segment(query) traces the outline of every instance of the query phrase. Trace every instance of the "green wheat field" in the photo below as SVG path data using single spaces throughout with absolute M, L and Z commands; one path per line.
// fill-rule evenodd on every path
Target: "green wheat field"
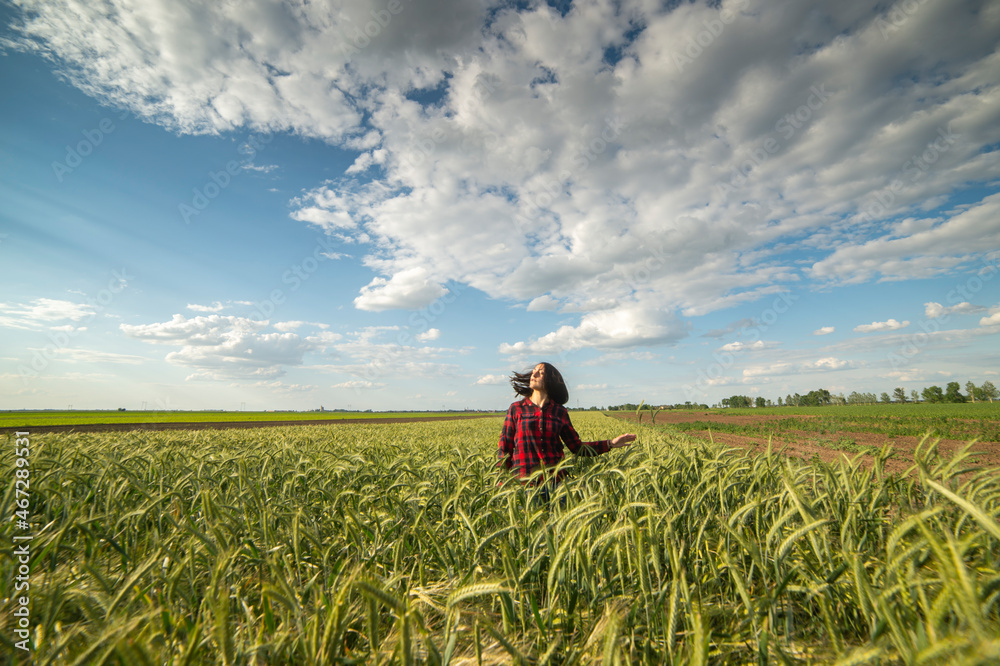
M 872 465 L 805 463 L 775 454 L 751 455 L 642 425 L 635 446 L 592 459 L 569 458 L 570 478 L 547 505 L 494 465 L 502 417 L 459 421 L 224 430 L 30 436 L 31 656 L 36 664 L 629 664 L 997 664 L 1000 653 L 1000 472 L 977 468 L 968 453 L 944 460 L 929 437 L 921 446 L 910 475 L 885 474 L 886 449 Z M 574 413 L 574 423 L 584 440 L 619 435 L 622 422 L 596 413 Z M 16 515 L 13 456 L 4 455 L 3 516 Z M 10 609 L 17 563 L 0 557 L 0 599 Z M 3 653 L 16 655 L 13 617 L 1 615 Z M 4 518 L 4 544 L 22 532 Z

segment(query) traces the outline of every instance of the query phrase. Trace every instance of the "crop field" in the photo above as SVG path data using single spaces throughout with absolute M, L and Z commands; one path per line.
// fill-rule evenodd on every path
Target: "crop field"
M 969 441 L 976 440 L 971 452 L 980 464 L 1000 468 L 1000 402 L 959 404 L 894 404 L 706 410 L 661 410 L 655 414 L 655 425 L 668 433 L 688 435 L 709 441 L 760 452 L 768 449 L 810 460 L 833 461 L 862 454 L 861 463 L 870 466 L 884 447 L 890 447 L 886 470 L 899 473 L 913 469 L 915 451 L 926 434 L 938 441 L 938 450 L 948 456 L 963 450 Z M 610 412 L 612 416 L 632 422 L 654 423 L 652 410 L 645 409 L 638 414 L 634 411 Z
M 810 461 L 732 448 L 642 423 L 636 445 L 597 458 L 568 458 L 569 476 L 548 503 L 494 466 L 502 417 L 452 421 L 224 430 L 33 435 L 30 473 L 31 639 L 35 664 L 508 664 L 810 664 L 996 664 L 1000 654 L 1000 472 L 973 464 L 967 450 L 943 457 L 931 437 L 917 447 L 912 474 L 889 474 L 884 466 L 892 451 L 883 449 L 870 465 Z M 585 441 L 622 433 L 622 421 L 596 413 L 574 413 L 572 419 Z M 0 594 L 6 609 L 14 596 L 15 562 L 0 558 Z M 4 517 L 16 512 L 15 468 L 5 455 Z M 13 654 L 14 618 L 6 610 L 0 618 L 4 653 Z M 17 533 L 12 522 L 3 522 L 5 544 Z
M 281 421 L 313 421 L 353 419 L 422 418 L 463 415 L 463 412 L 343 412 L 335 411 L 313 412 L 252 412 L 230 411 L 116 411 L 100 410 L 88 411 L 78 410 L 57 411 L 44 410 L 40 411 L 12 411 L 0 412 L 0 429 L 46 426 L 110 424 L 163 423 L 244 422 Z

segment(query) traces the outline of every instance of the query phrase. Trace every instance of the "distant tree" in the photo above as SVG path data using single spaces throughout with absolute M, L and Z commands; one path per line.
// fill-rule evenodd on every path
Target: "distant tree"
M 762 396 L 758 396 L 755 400 L 755 407 L 762 408 L 766 406 L 766 400 Z
M 818 389 L 809 392 L 806 396 L 799 396 L 796 393 L 798 404 L 806 406 L 819 406 L 831 404 L 833 398 L 829 391 L 825 389 Z
M 976 395 L 978 392 L 978 390 L 974 383 L 971 380 L 966 383 L 965 387 L 967 392 L 970 399 L 973 403 L 976 401 Z
M 987 380 L 982 385 L 980 388 L 980 394 L 983 399 L 987 399 L 992 403 L 994 399 L 1000 398 L 1000 394 L 995 386 L 991 382 Z
M 729 398 L 729 403 L 731 407 L 738 408 L 744 408 L 753 407 L 753 401 L 747 396 L 734 395 Z
M 730 399 L 728 398 L 723 398 L 721 402 L 723 408 L 727 408 L 730 407 Z
M 965 396 L 961 395 L 959 382 L 948 382 L 945 392 L 945 401 L 951 403 L 961 403 L 965 402 Z
M 793 397 L 795 407 L 796 406 L 800 406 L 802 403 L 802 397 L 799 393 L 795 393 Z
M 929 387 L 924 388 L 921 394 L 925 402 L 932 403 L 939 403 L 944 402 L 945 398 L 944 392 L 942 390 L 939 386 L 934 385 Z
M 889 403 L 891 402 L 891 398 L 887 392 L 883 392 L 881 395 L 880 401 L 883 403 Z
M 898 387 L 894 389 L 893 397 L 894 401 L 901 403 L 905 403 L 907 401 L 905 388 Z
M 783 401 L 781 397 L 779 396 L 777 399 L 777 406 L 783 406 Z
M 919 395 L 918 391 L 914 389 L 915 390 L 911 390 L 910 397 L 911 395 L 911 401 L 916 404 L 919 400 Z

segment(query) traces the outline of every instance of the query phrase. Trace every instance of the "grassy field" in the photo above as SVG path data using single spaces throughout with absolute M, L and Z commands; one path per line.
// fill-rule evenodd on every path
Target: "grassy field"
M 268 421 L 297 421 L 372 418 L 412 418 L 463 415 L 467 412 L 285 412 L 199 411 L 112 411 L 108 410 L 88 411 L 27 411 L 0 411 L 0 428 L 61 425 L 140 423 L 235 422 Z
M 921 446 L 916 478 L 887 475 L 877 460 L 872 468 L 804 463 L 779 456 L 742 454 L 642 425 L 635 446 L 592 459 L 570 458 L 570 478 L 547 505 L 494 466 L 501 418 L 458 421 L 219 431 L 41 435 L 30 437 L 31 625 L 36 664 L 325 664 L 329 663 L 740 664 L 995 664 L 1000 658 L 1000 477 L 995 469 L 962 475 L 964 458 L 942 459 L 930 440 Z M 574 423 L 586 440 L 619 434 L 622 423 L 596 413 L 573 413 Z M 12 455 L 4 455 L 3 516 L 14 515 L 16 498 Z M 14 597 L 15 561 L 0 558 L 0 599 Z M 4 612 L 0 636 L 11 654 L 14 617 Z M 7 544 L 19 531 L 6 518 L 0 527 Z
M 681 427 L 686 431 L 705 430 L 761 437 L 793 431 L 817 432 L 825 434 L 843 432 L 867 432 L 893 436 L 920 437 L 929 433 L 933 436 L 955 439 L 990 441 L 1000 441 L 1000 402 L 992 403 L 956 404 L 905 404 L 808 407 L 784 407 L 699 410 L 664 410 L 657 413 L 657 423 L 669 423 L 679 415 L 703 417 L 685 421 Z M 652 422 L 652 413 L 647 408 L 642 415 L 644 422 Z M 632 416 L 635 412 L 614 412 L 611 414 Z
M 787 415 L 812 415 L 819 416 L 831 414 L 848 417 L 904 417 L 908 416 L 923 417 L 986 418 L 1000 419 L 1000 401 L 995 402 L 957 403 L 913 403 L 893 404 L 835 405 L 804 407 L 733 408 L 712 410 L 720 413 L 750 415 L 756 414 Z

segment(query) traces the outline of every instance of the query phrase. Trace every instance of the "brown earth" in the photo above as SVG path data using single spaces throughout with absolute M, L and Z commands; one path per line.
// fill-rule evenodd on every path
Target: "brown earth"
M 771 451 L 804 459 L 817 459 L 824 462 L 841 461 L 859 456 L 859 463 L 868 467 L 872 465 L 876 454 L 888 443 L 892 448 L 892 453 L 885 466 L 887 473 L 905 473 L 913 467 L 915 451 L 922 438 L 909 436 L 891 436 L 879 433 L 844 431 L 825 433 L 802 430 L 787 430 L 771 434 Z M 673 412 L 663 411 L 656 415 L 656 425 L 672 425 L 689 436 L 762 453 L 767 450 L 768 440 L 758 435 L 745 435 L 684 429 L 684 423 L 704 422 L 743 426 L 754 426 L 777 420 L 792 418 L 806 420 L 818 417 L 811 415 L 730 415 L 708 412 Z M 974 444 L 971 449 L 979 466 L 989 468 L 1000 468 L 1000 442 L 981 441 Z M 964 440 L 939 439 L 937 451 L 946 459 L 964 448 L 968 442 Z M 637 420 L 633 413 L 613 415 L 633 423 Z M 844 438 L 853 442 L 848 451 L 838 445 Z M 650 423 L 648 415 L 644 415 L 643 423 Z

